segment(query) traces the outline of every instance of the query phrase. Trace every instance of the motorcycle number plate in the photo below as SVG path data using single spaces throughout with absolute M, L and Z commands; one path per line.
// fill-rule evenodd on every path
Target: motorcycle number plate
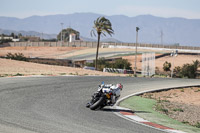
M 109 100 L 110 99 L 110 95 L 108 94 L 106 94 L 106 96 Z

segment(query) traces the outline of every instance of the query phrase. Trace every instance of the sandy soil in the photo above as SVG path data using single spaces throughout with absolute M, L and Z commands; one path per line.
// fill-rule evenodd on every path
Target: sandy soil
M 96 52 L 96 48 L 92 48 L 68 47 L 3 47 L 5 48 L 0 48 L 0 56 L 4 56 L 8 53 L 22 53 L 27 57 L 34 57 L 47 58 L 62 59 L 67 57 L 76 56 L 81 54 L 94 53 Z M 182 66 L 184 64 L 188 63 L 192 63 L 192 61 L 199 60 L 200 62 L 200 55 L 179 55 L 173 59 L 171 56 L 167 56 L 162 58 L 156 59 L 155 65 L 159 71 L 163 71 L 163 65 L 165 61 L 166 61 L 173 63 L 174 61 L 174 67 L 178 66 Z M 134 51 L 134 49 L 127 49 L 105 48 L 101 48 L 100 47 L 99 52 L 105 52 L 114 51 L 112 52 L 119 51 Z M 123 58 L 128 60 L 132 65 L 132 68 L 134 68 L 135 58 L 135 56 L 124 56 Z M 137 66 L 138 70 L 141 70 L 142 69 L 142 65 L 141 58 L 142 60 L 142 55 L 138 55 L 137 58 Z M 144 50 L 142 51 L 147 51 L 145 50 Z M 162 52 L 167 52 L 165 51 L 164 51 Z
M 47 58 L 62 59 L 67 57 L 76 56 L 81 54 L 94 53 L 96 52 L 96 48 L 92 48 L 68 47 L 3 47 L 5 48 L 0 48 L 0 56 L 4 56 L 8 53 L 22 53 L 27 57 L 34 57 Z M 200 55 L 179 55 L 176 57 L 174 57 L 174 60 L 171 56 L 167 56 L 162 58 L 156 59 L 155 66 L 158 68 L 155 70 L 163 71 L 163 65 L 165 61 L 171 62 L 173 64 L 174 62 L 174 68 L 177 66 L 182 66 L 182 65 L 187 63 L 191 63 L 196 60 L 199 60 L 200 62 Z M 134 51 L 134 49 L 125 49 L 107 48 L 101 48 L 100 47 L 99 52 L 106 52 L 113 51 L 111 52 L 120 51 Z M 128 60 L 132 65 L 132 68 L 134 68 L 135 60 L 135 56 L 124 56 L 123 58 Z M 137 58 L 137 66 L 138 70 L 141 70 L 142 68 L 142 64 L 141 59 L 142 61 L 142 55 L 138 55 Z M 142 51 L 147 51 L 145 50 L 139 50 Z M 161 52 L 165 52 L 167 51 L 163 51 Z
M 7 53 L 22 53 L 27 57 L 34 57 L 47 58 L 62 59 L 68 57 L 75 56 L 83 54 L 94 53 L 96 53 L 96 48 L 77 47 L 3 47 L 5 48 L 0 48 L 0 56 L 6 56 Z M 132 49 L 122 49 L 101 48 L 99 49 L 99 53 L 102 52 L 108 52 L 113 51 L 111 52 L 120 51 L 132 51 Z
M 87 48 L 73 47 L 3 47 L 5 48 L 0 48 L 0 56 L 6 56 L 7 53 L 22 53 L 27 57 L 32 57 L 30 58 L 34 57 L 47 58 L 53 58 L 58 59 L 62 58 L 63 55 L 67 54 L 77 51 L 79 51 Z
M 118 74 L 106 73 L 98 71 L 88 70 L 79 68 L 75 68 L 62 66 L 56 66 L 40 64 L 25 62 L 21 61 L 17 61 L 8 59 L 0 59 L 0 76 L 8 76 L 20 74 L 25 75 L 94 75 L 111 76 L 123 76 L 123 74 Z
M 196 87 L 192 87 L 190 88 L 174 89 L 166 91 L 151 93 L 145 93 L 143 96 L 143 97 L 156 99 L 157 100 L 159 105 L 164 109 L 167 109 L 168 111 L 164 113 L 166 114 L 170 117 L 179 121 L 190 124 L 191 125 L 195 125 L 199 122 L 200 124 L 200 88 Z M 163 113 L 162 110 L 161 113 Z

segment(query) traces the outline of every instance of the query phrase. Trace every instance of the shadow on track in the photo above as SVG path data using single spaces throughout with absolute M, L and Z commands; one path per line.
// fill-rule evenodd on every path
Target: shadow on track
M 133 113 L 149 113 L 151 112 L 143 111 L 134 111 L 130 110 L 118 109 L 104 108 L 99 111 L 112 112 L 120 112 Z

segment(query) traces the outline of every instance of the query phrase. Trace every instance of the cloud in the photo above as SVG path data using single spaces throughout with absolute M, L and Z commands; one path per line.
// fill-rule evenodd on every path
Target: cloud
M 135 16 L 140 15 L 149 14 L 162 17 L 180 17 L 192 19 L 200 19 L 200 13 L 198 12 L 196 12 L 188 10 L 174 8 L 158 7 L 141 6 L 136 6 L 124 5 L 126 6 L 121 6 L 117 8 L 115 12 L 118 14 L 125 14 L 129 16 Z

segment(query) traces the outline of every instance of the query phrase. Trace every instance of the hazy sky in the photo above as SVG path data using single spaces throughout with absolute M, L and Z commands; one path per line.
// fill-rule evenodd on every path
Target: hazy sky
M 44 16 L 44 15 L 67 14 L 75 13 L 80 12 L 90 12 L 102 14 L 107 15 L 124 15 L 132 17 L 139 15 L 150 14 L 155 16 L 168 17 L 180 17 L 196 19 L 200 19 L 200 0 L 0 0 L 0 16 L 6 16 L 22 18 L 28 17 L 34 15 Z

